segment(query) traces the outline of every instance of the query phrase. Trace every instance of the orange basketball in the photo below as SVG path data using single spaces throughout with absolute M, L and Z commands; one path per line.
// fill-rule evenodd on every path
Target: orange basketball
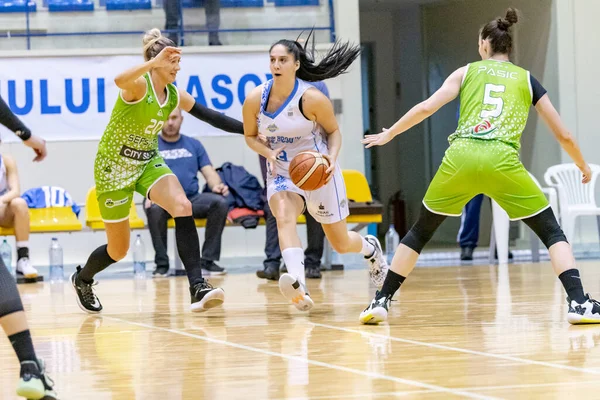
M 289 174 L 292 181 L 298 188 L 307 191 L 313 191 L 318 189 L 325 185 L 327 177 L 326 171 L 329 166 L 329 162 L 321 153 L 315 152 L 301 152 L 294 157 L 291 162 L 289 168 Z

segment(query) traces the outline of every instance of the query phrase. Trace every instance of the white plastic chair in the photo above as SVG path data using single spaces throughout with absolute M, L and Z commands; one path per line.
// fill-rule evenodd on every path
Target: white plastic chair
M 500 265 L 508 262 L 509 244 L 509 228 L 510 222 L 508 214 L 492 199 L 492 206 L 493 222 L 490 242 L 489 259 L 490 264 L 494 262 L 494 253 L 497 247 L 498 261 Z M 556 217 L 558 211 L 557 194 L 556 189 L 552 187 L 548 188 L 543 188 L 533 174 L 529 173 L 530 176 L 537 185 L 548 198 L 551 207 Z M 539 262 L 539 240 L 536 234 L 530 230 L 530 237 L 532 261 Z
M 597 179 L 600 174 L 600 166 L 595 164 L 589 164 L 592 174 L 591 181 L 587 184 L 582 184 L 582 174 L 574 163 L 554 165 L 548 168 L 544 176 L 546 184 L 555 188 L 558 192 L 560 207 L 560 222 L 563 230 L 568 240 L 572 243 L 574 235 L 576 218 L 580 216 L 597 216 L 598 228 L 600 234 L 600 207 L 596 204 L 595 195 L 595 187 Z

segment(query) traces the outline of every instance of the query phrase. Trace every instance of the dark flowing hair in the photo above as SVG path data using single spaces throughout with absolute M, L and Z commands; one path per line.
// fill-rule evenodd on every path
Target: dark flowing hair
M 314 51 L 315 47 L 313 29 L 309 33 L 304 46 L 298 40 L 291 40 L 283 39 L 278 41 L 271 46 L 269 53 L 276 45 L 282 45 L 287 49 L 288 53 L 293 54 L 296 61 L 299 61 L 300 66 L 296 73 L 297 77 L 305 81 L 314 82 L 336 77 L 346 72 L 352 63 L 357 59 L 360 54 L 360 46 L 336 40 L 332 46 L 318 64 L 315 64 Z M 312 48 L 309 52 L 307 48 L 312 36 Z

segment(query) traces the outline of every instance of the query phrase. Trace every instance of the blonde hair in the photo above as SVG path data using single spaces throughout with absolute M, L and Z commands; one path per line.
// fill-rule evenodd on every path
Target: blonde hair
M 157 28 L 153 28 L 145 33 L 143 40 L 143 53 L 145 61 L 148 61 L 157 56 L 164 48 L 169 46 L 176 47 L 176 44 L 170 39 L 162 35 L 161 31 Z

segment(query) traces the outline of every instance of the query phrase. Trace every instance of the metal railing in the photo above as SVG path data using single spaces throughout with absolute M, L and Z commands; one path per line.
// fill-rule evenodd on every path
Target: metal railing
M 245 28 L 223 29 L 186 29 L 183 8 L 184 7 L 180 7 L 180 20 L 179 29 L 169 30 L 163 30 L 164 33 L 174 33 L 178 34 L 180 45 L 185 45 L 186 35 L 198 34 L 221 33 L 241 33 L 264 32 L 307 32 L 312 30 L 316 32 L 329 32 L 329 38 L 330 42 L 334 42 L 336 37 L 335 32 L 334 0 L 320 0 L 327 3 L 329 15 L 329 26 L 310 26 L 266 28 Z M 141 35 L 145 32 L 141 30 L 115 31 L 86 31 L 64 32 L 40 32 L 31 28 L 31 11 L 26 3 L 24 14 L 25 16 L 25 31 L 12 32 L 8 30 L 0 33 L 0 38 L 25 38 L 27 50 L 31 50 L 33 38 L 50 37 L 98 36 L 107 35 L 125 36 L 126 35 Z M 0 13 L 0 16 L 13 17 L 19 13 L 12 12 L 10 13 Z M 98 10 L 86 11 L 92 13 Z M 136 12 L 136 10 L 131 10 L 131 12 Z

